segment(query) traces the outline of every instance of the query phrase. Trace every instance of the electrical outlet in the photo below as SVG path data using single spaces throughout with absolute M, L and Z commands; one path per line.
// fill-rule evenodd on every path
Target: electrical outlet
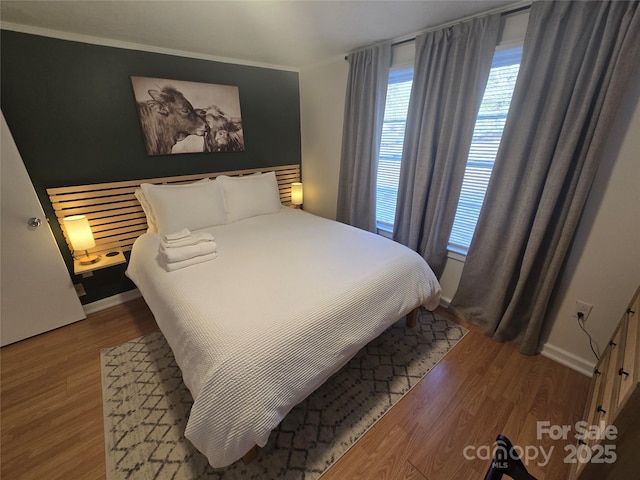
M 82 284 L 80 283 L 76 284 L 74 284 L 74 287 L 78 296 L 82 296 L 86 295 L 86 292 Z
M 575 313 L 576 311 L 576 317 L 579 311 L 583 314 L 582 320 L 586 322 L 586 321 L 590 314 L 594 306 L 583 301 L 578 300 L 577 302 L 576 300 L 576 308 Z

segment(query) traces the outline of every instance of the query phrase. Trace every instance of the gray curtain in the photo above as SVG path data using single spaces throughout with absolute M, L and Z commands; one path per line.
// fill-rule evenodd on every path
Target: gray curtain
M 416 55 L 413 82 L 406 127 L 393 239 L 421 253 L 436 274 L 440 276 L 446 255 L 448 241 L 452 228 L 477 115 L 489 75 L 500 24 L 500 14 L 478 18 L 437 31 L 426 33 L 416 38 Z
M 391 43 L 384 43 L 348 55 L 349 71 L 346 95 L 337 210 L 337 220 L 372 232 L 376 232 L 376 183 L 379 147 L 383 121 L 389 71 L 391 63 Z
M 540 2 L 533 3 L 524 45 L 523 58 L 500 148 L 496 160 L 483 207 L 463 270 L 459 287 L 452 301 L 453 310 L 463 318 L 479 325 L 497 341 L 517 340 L 522 353 L 535 354 L 551 295 L 573 236 L 598 166 L 603 149 L 629 79 L 640 64 L 640 19 L 637 2 Z

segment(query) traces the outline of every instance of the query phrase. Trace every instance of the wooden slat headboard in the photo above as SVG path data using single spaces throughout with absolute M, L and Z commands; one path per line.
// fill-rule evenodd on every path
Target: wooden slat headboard
M 143 209 L 133 193 L 142 183 L 163 184 L 175 184 L 188 183 L 207 178 L 214 178 L 220 175 L 239 176 L 261 172 L 274 171 L 278 181 L 282 205 L 291 205 L 291 183 L 300 181 L 300 165 L 287 165 L 285 166 L 270 167 L 159 178 L 115 182 L 65 187 L 49 188 L 47 192 L 70 250 L 72 249 L 62 221 L 63 217 L 82 214 L 87 216 L 96 241 L 96 246 L 93 250 L 103 250 L 116 245 L 127 251 L 131 250 L 133 243 L 137 237 L 146 232 L 147 228 L 146 218 Z

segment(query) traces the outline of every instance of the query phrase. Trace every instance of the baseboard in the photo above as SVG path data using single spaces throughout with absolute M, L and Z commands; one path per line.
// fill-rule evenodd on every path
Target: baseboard
M 540 353 L 543 356 L 572 369 L 589 377 L 591 377 L 596 364 L 586 360 L 572 353 L 548 343 L 545 343 Z M 440 306 L 444 308 L 448 308 L 451 302 L 451 298 L 441 297 L 440 302 Z
M 113 306 L 121 304 L 139 297 L 142 295 L 137 288 L 132 290 L 118 294 L 84 305 L 83 308 L 86 315 L 100 311 Z
M 565 350 L 548 343 L 545 343 L 540 353 L 543 356 L 572 369 L 589 377 L 592 377 L 593 371 L 595 367 L 595 362 L 588 361 L 580 357 Z

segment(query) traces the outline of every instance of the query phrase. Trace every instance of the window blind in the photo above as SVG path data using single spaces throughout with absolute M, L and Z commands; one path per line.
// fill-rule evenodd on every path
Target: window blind
M 387 92 L 383 124 L 378 161 L 376 192 L 376 219 L 378 228 L 390 232 L 392 231 L 394 223 L 401 162 L 406 122 L 413 76 L 413 67 L 406 67 L 390 71 Z
M 471 242 L 480 213 L 507 117 L 522 55 L 522 46 L 495 51 L 489 78 L 476 121 L 461 192 L 449 244 L 451 250 L 466 254 Z

